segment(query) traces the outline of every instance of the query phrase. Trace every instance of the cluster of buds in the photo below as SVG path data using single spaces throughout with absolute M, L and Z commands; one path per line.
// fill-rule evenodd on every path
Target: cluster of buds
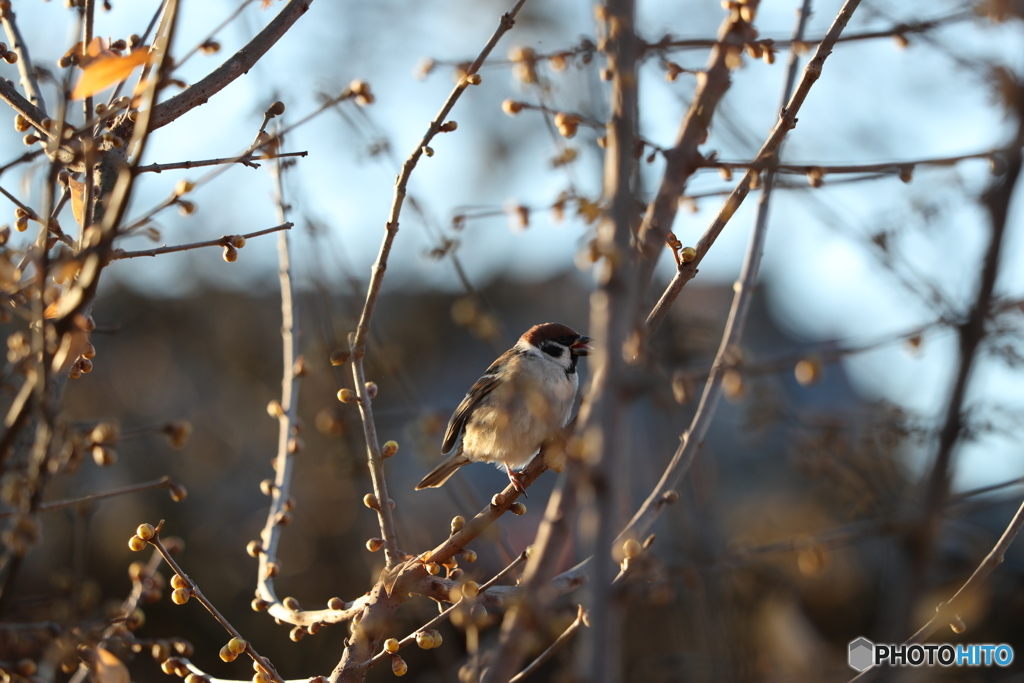
M 238 235 L 224 236 L 221 241 L 223 248 L 222 256 L 225 262 L 232 263 L 236 261 L 238 257 L 238 250 L 244 247 L 246 243 L 245 237 Z
M 246 641 L 238 637 L 232 637 L 221 649 L 219 653 L 220 658 L 226 662 L 234 661 L 238 656 L 246 651 L 247 645 Z
M 348 91 L 355 99 L 357 104 L 363 106 L 367 106 L 374 103 L 375 97 L 370 88 L 367 82 L 360 79 L 354 79 L 348 87 Z
M 559 133 L 566 138 L 571 138 L 575 136 L 581 121 L 581 117 L 577 115 L 563 112 L 557 112 L 554 117 L 554 123 Z
M 118 426 L 110 422 L 103 422 L 96 425 L 91 431 L 86 440 L 86 445 L 90 449 L 94 462 L 98 465 L 104 467 L 110 466 L 116 463 L 117 457 L 116 452 L 113 447 L 119 440 L 120 434 Z
M 517 80 L 527 85 L 538 83 L 538 77 L 536 69 L 538 58 L 534 50 L 529 47 L 514 47 L 509 51 L 508 58 L 513 64 L 513 77 Z

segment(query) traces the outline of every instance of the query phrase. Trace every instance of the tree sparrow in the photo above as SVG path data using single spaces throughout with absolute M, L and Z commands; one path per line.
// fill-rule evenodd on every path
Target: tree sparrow
M 591 350 L 590 339 L 561 324 L 545 323 L 528 329 L 513 347 L 501 355 L 471 388 L 455 411 L 448 424 L 441 450 L 443 454 L 450 453 L 461 435 L 460 446 L 417 485 L 416 490 L 441 486 L 460 467 L 470 462 L 490 462 L 505 468 L 513 485 L 525 494 L 525 490 L 513 469 L 524 468 L 545 442 L 553 436 L 567 423 L 578 386 L 577 361 Z

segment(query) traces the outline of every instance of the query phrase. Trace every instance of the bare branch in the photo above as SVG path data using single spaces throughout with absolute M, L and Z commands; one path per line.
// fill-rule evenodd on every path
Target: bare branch
M 288 30 L 309 8 L 314 0 L 290 0 L 267 26 L 245 46 L 237 52 L 223 64 L 204 78 L 193 84 L 177 95 L 157 105 L 152 116 L 152 131 L 165 126 L 197 106 L 204 104 L 221 90 L 250 69 Z
M 153 164 L 146 166 L 141 166 L 137 169 L 138 173 L 152 172 L 159 173 L 169 170 L 187 169 L 217 165 L 227 165 L 238 163 L 253 168 L 261 167 L 256 161 L 264 161 L 273 159 L 293 157 L 308 157 L 308 151 L 275 154 L 255 154 L 251 153 L 240 156 L 192 161 L 177 162 L 161 164 Z
M 578 616 L 555 641 L 531 663 L 518 674 L 511 679 L 509 683 L 520 683 L 535 672 L 566 644 L 569 642 L 580 626 L 585 623 L 585 612 L 582 606 L 578 606 Z
M 115 250 L 112 256 L 112 260 L 119 260 L 140 257 L 148 257 L 200 248 L 217 246 L 224 247 L 231 245 L 233 239 L 239 237 L 249 239 L 277 232 L 289 230 L 293 227 L 293 223 L 285 223 L 274 227 L 238 236 L 226 236 L 213 240 L 173 246 L 167 246 L 146 250 L 131 251 Z
M 859 0 L 846 0 L 812 58 L 805 68 L 801 79 L 788 103 L 783 109 L 778 121 L 756 157 L 756 161 L 761 162 L 774 158 L 785 136 L 797 123 L 796 115 L 804 102 L 811 88 L 820 76 L 823 65 L 859 4 Z M 690 261 L 680 265 L 677 272 L 649 317 L 646 326 L 648 336 L 654 331 L 685 284 L 695 276 L 701 261 L 748 194 L 753 184 L 754 176 L 760 173 L 749 169 L 729 196 L 715 219 L 702 236 L 695 248 L 695 257 Z M 663 240 L 675 214 L 675 208 L 679 195 L 672 194 L 671 219 L 666 222 L 658 221 L 657 225 L 663 226 L 659 240 Z M 650 248 L 661 247 L 648 239 L 646 243 Z M 650 268 L 652 273 L 655 256 L 652 251 Z M 647 216 L 652 216 L 654 204 L 649 207 Z M 650 222 L 645 215 L 644 227 Z
M 364 359 L 365 347 L 392 244 L 398 230 L 399 220 L 409 179 L 419 160 L 432 139 L 441 132 L 447 116 L 470 83 L 470 78 L 474 75 L 500 39 L 514 24 L 514 18 L 526 0 L 518 0 L 511 10 L 502 16 L 499 26 L 463 78 L 454 88 L 416 147 L 404 163 L 396 182 L 395 191 L 383 242 L 372 272 L 366 299 L 357 329 L 351 341 L 353 374 L 368 452 L 369 467 L 376 497 L 379 502 L 378 513 L 389 568 L 395 566 L 401 559 L 383 471 L 383 464 L 377 439 L 370 398 L 365 386 Z
M 18 57 L 17 62 L 21 83 L 31 103 L 44 113 L 46 108 L 28 49 L 17 26 L 15 13 L 11 8 L 4 11 L 0 17 L 11 45 L 11 49 Z
M 268 659 L 258 654 L 249 641 L 242 637 L 240 633 L 219 611 L 205 596 L 195 582 L 189 578 L 164 545 L 160 537 L 160 531 L 163 525 L 163 520 L 156 526 L 156 535 L 147 541 L 155 547 L 163 559 L 177 575 L 183 579 L 191 596 L 196 598 L 232 637 L 242 639 L 246 644 L 245 652 L 263 668 L 275 683 L 284 683 L 282 679 Z

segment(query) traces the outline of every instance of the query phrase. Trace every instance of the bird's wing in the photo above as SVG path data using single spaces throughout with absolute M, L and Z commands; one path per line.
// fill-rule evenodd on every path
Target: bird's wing
M 500 382 L 499 374 L 502 367 L 507 361 L 508 351 L 495 361 L 470 389 L 456 409 L 449 422 L 446 430 L 441 450 L 442 454 L 447 454 L 452 450 L 467 420 L 481 399 L 488 395 Z

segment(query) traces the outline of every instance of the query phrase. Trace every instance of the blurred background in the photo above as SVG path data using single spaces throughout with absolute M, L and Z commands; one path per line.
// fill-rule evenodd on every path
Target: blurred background
M 905 552 L 898 522 L 907 494 L 929 468 L 959 349 L 954 329 L 973 301 L 990 224 L 978 201 L 1017 125 L 1004 106 L 1000 80 L 1021 72 L 1021 7 L 1004 1 L 864 0 L 846 33 L 885 35 L 838 44 L 783 147 L 782 161 L 822 166 L 898 162 L 913 173 L 826 173 L 819 188 L 801 174 L 784 175 L 775 193 L 762 276 L 742 347 L 742 364 L 690 474 L 656 528 L 658 565 L 628 593 L 627 680 L 847 680 L 846 643 L 859 636 L 890 643 L 907 637 L 890 606 L 901 599 Z M 586 331 L 593 280 L 587 255 L 596 226 L 588 208 L 600 201 L 603 157 L 595 127 L 564 139 L 551 122 L 554 111 L 605 121 L 607 96 L 591 3 L 528 3 L 452 116 L 458 131 L 439 136 L 413 176 L 371 338 L 367 373 L 381 388 L 375 407 L 381 441 L 394 438 L 402 448 L 386 465 L 404 550 L 420 553 L 446 538 L 451 516 L 475 514 L 506 479 L 493 467 L 467 466 L 443 489 L 415 493 L 412 486 L 438 461 L 441 436 L 453 408 L 489 363 L 532 324 L 555 320 Z M 165 533 L 185 540 L 179 560 L 204 591 L 286 678 L 327 675 L 340 656 L 347 628 L 331 627 L 296 644 L 266 615 L 249 610 L 257 564 L 243 550 L 264 525 L 268 500 L 258 492 L 276 450 L 277 424 L 265 407 L 280 394 L 281 348 L 276 236 L 251 239 L 233 264 L 212 249 L 114 263 L 106 272 L 95 312 L 95 371 L 67 386 L 63 418 L 84 429 L 113 420 L 124 434 L 110 467 L 87 461 L 49 485 L 46 500 L 61 500 L 169 475 L 190 491 L 182 504 L 158 490 L 42 514 L 43 540 L 29 555 L 3 622 L 94 623 L 129 592 L 127 540 L 139 522 L 166 519 Z M 144 164 L 233 156 L 251 144 L 270 102 L 285 102 L 284 124 L 294 123 L 357 78 L 370 82 L 377 102 L 366 108 L 343 102 L 286 135 L 282 151 L 309 151 L 285 175 L 300 331 L 298 345 L 311 370 L 299 389 L 305 447 L 296 467 L 294 523 L 284 532 L 278 591 L 310 607 L 363 594 L 378 576 L 384 560 L 363 545 L 380 531 L 360 499 L 370 488 L 358 411 L 334 398 L 351 376 L 327 361 L 355 327 L 392 198 L 394 176 L 449 92 L 459 64 L 475 57 L 511 3 L 488 0 L 317 2 L 247 76 L 152 137 Z M 974 374 L 966 406 L 966 437 L 955 453 L 955 501 L 942 531 L 932 585 L 915 608 L 914 628 L 970 574 L 1004 528 L 1022 498 L 1019 483 L 979 495 L 976 490 L 1023 477 L 1020 323 L 1024 284 L 1019 201 L 1013 208 L 996 292 L 1004 306 Z M 752 196 L 725 230 L 655 338 L 630 419 L 633 508 L 649 493 L 686 429 L 720 338 L 753 216 Z M 267 166 L 231 168 L 193 193 L 197 212 L 158 212 L 150 233 L 119 245 L 128 250 L 218 238 L 277 225 L 275 185 Z M 744 56 L 701 152 L 734 162 L 753 158 L 777 117 L 785 51 L 773 65 Z M 186 84 L 198 80 L 252 38 L 283 3 L 184 1 L 174 54 L 204 42 L 223 19 L 240 14 L 174 73 Z M 641 133 L 646 141 L 671 146 L 707 49 L 651 50 L 641 69 Z M 967 633 L 939 632 L 937 642 L 1009 643 L 1021 652 L 1024 556 L 1015 546 L 965 618 Z M 175 607 L 165 597 L 147 607 L 139 639 L 185 638 L 197 647 L 193 660 L 216 677 L 246 679 L 248 664 L 219 662 L 224 632 L 197 604 Z M 526 516 L 504 518 L 473 546 L 481 557 L 470 573 L 485 581 L 532 541 L 555 476 L 547 473 L 532 490 Z M 639 2 L 639 28 L 647 41 L 713 38 L 726 12 L 716 3 Z M 18 2 L 18 23 L 37 63 L 50 69 L 76 40 L 77 12 L 55 2 Z M 694 244 L 733 185 L 714 168 L 694 176 L 673 231 L 686 246 Z M 37 659 L 45 680 L 67 680 L 58 664 L 73 653 L 74 640 L 0 627 L 0 660 Z M 465 656 L 462 636 L 448 625 L 442 649 L 408 652 L 409 676 L 422 681 L 456 680 Z M 114 39 L 142 32 L 159 2 L 114 0 L 112 11 L 98 13 L 96 34 Z M 142 175 L 128 220 L 157 204 L 196 170 Z M 762 38 L 788 39 L 799 3 L 763 0 L 756 23 Z M 42 166 L 9 170 L 1 182 L 27 201 L 37 201 Z M 636 187 L 646 201 L 658 185 L 665 161 L 646 146 Z M 806 36 L 822 36 L 842 3 L 815 0 Z M 190 421 L 192 438 L 177 450 L 157 430 L 172 419 Z M 435 614 L 433 603 L 410 601 L 398 638 Z M 121 653 L 138 681 L 163 677 L 152 658 Z M 572 680 L 569 649 L 535 676 L 537 680 Z M 0 161 L 22 154 L 21 133 L 0 131 Z M 675 269 L 667 249 L 648 297 L 652 303 Z M 972 680 L 1010 680 L 1024 668 L 971 671 Z M 921 671 L 906 678 L 964 680 L 962 671 Z M 552 638 L 576 615 L 571 594 Z M 511 118 L 501 111 L 508 98 L 530 106 Z M 566 548 L 562 569 L 584 557 L 576 546 Z M 977 157 L 938 165 L 917 162 L 964 155 Z M 525 69 L 520 47 L 542 57 Z M 28 246 L 28 233 L 12 237 L 12 250 Z M 15 66 L 2 65 L 0 75 L 18 81 Z

